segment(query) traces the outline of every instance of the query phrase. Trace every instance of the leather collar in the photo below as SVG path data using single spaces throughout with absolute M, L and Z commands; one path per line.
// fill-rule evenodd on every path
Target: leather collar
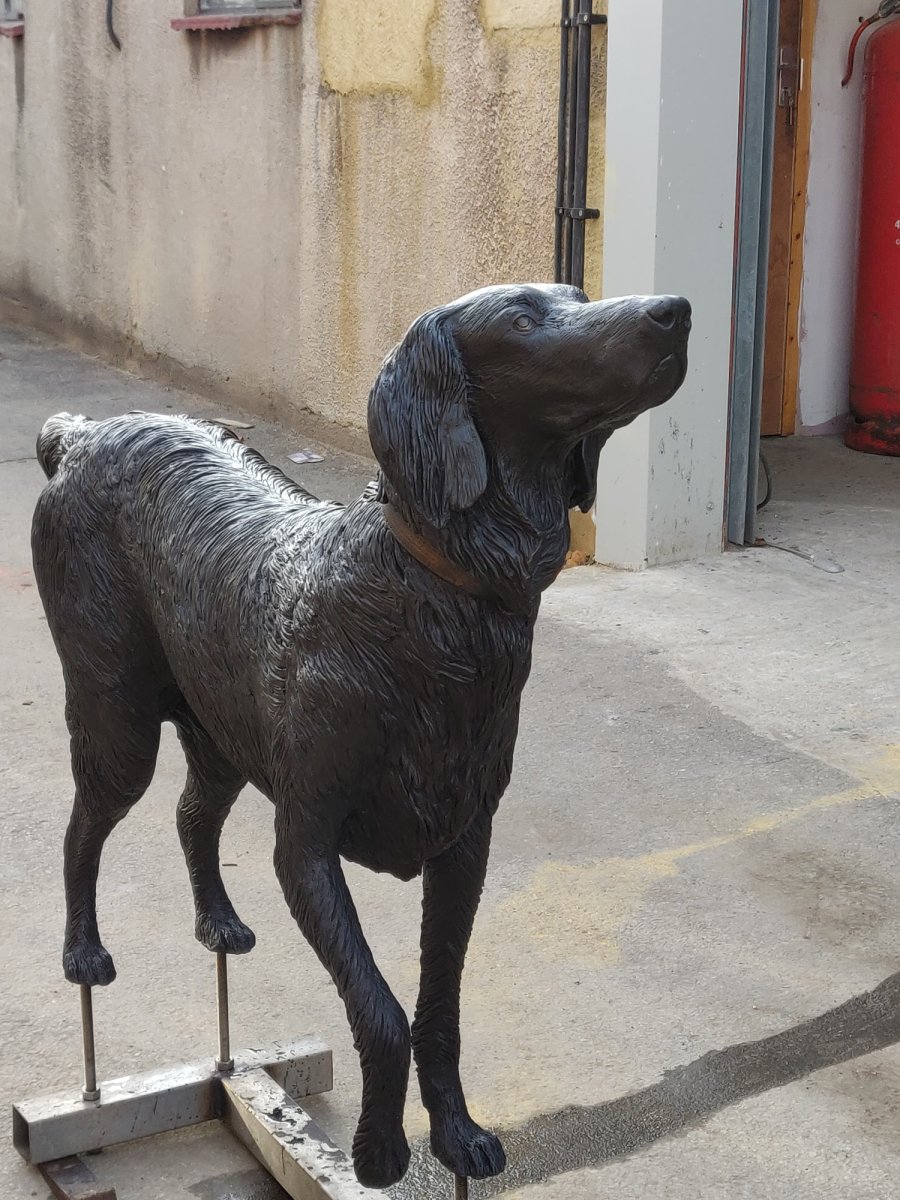
M 443 580 L 475 597 L 486 598 L 493 594 L 478 579 L 454 563 L 424 537 L 413 531 L 400 514 L 391 504 L 385 502 L 382 506 L 385 521 L 393 536 L 404 549 L 425 568 Z

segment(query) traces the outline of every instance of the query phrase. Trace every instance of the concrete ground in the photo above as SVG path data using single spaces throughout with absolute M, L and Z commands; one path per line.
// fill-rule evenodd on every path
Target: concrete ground
M 505 1132 L 511 1167 L 503 1180 L 472 1187 L 473 1197 L 505 1193 L 520 1200 L 745 1197 L 755 1200 L 889 1200 L 900 1168 L 900 806 L 900 461 L 860 457 L 825 439 L 766 444 L 776 483 L 761 531 L 774 545 L 632 576 L 588 567 L 566 572 L 543 603 L 514 776 L 497 821 L 491 871 L 467 967 L 464 997 L 464 1074 L 475 1115 Z M 98 416 L 138 407 L 250 418 L 127 376 L 27 333 L 0 331 L 0 621 L 3 631 L 0 868 L 4 916 L 0 932 L 0 1090 L 6 1102 L 79 1083 L 77 993 L 61 979 L 61 843 L 71 794 L 60 673 L 34 588 L 28 549 L 29 515 L 43 479 L 32 454 L 35 433 L 45 416 L 64 407 Z M 190 896 L 173 823 L 184 768 L 173 736 L 167 734 L 153 789 L 110 839 L 101 876 L 100 917 L 120 978 L 95 998 L 101 1076 L 212 1055 L 215 1039 L 213 961 L 193 940 Z M 258 948 L 232 966 L 234 1045 L 317 1031 L 335 1047 L 336 1090 L 310 1105 L 339 1142 L 349 1144 L 359 1081 L 342 1009 L 330 983 L 288 916 L 271 868 L 272 816 L 265 800 L 248 790 L 225 827 L 221 858 L 238 909 L 258 933 Z M 124 1200 L 271 1200 L 280 1194 L 220 1128 L 207 1127 L 106 1152 L 91 1162 Z M 407 1008 L 415 995 L 418 889 L 350 868 L 349 879 L 379 962 Z M 369 463 L 325 449 L 326 462 L 295 469 L 285 456 L 310 438 L 255 422 L 246 437 L 319 494 L 347 499 L 369 479 Z M 0 1194 L 7 1200 L 44 1196 L 47 1191 L 6 1142 L 0 1150 Z M 397 1197 L 449 1197 L 450 1182 L 420 1151 Z M 420 1108 L 411 1100 L 407 1123 L 414 1138 L 425 1132 Z

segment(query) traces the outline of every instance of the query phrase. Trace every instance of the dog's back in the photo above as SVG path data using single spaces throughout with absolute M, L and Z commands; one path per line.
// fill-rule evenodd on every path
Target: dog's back
M 137 414 L 96 422 L 63 414 L 49 419 L 38 438 L 38 458 L 50 480 L 38 501 L 33 524 L 33 556 L 38 586 L 63 665 L 70 694 L 109 696 L 110 706 L 136 703 L 156 718 L 169 716 L 166 707 L 204 703 L 203 720 L 213 734 L 226 718 L 216 713 L 217 699 L 239 692 L 263 704 L 261 675 L 277 657 L 284 616 L 295 600 L 285 587 L 284 557 L 306 527 L 317 530 L 337 507 L 321 503 L 221 427 L 184 418 Z
M 54 477 L 70 451 L 84 444 L 92 460 L 107 464 L 136 450 L 153 451 L 156 447 L 189 449 L 197 459 L 207 457 L 209 464 L 224 468 L 228 462 L 239 466 L 247 475 L 280 499 L 307 504 L 319 504 L 318 499 L 286 476 L 255 451 L 243 445 L 231 430 L 220 424 L 182 416 L 168 416 L 134 411 L 124 416 L 101 421 L 84 416 L 63 412 L 49 417 L 37 437 L 36 456 L 49 480 Z

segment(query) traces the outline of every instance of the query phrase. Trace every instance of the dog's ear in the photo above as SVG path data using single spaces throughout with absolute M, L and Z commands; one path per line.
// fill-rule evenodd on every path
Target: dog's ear
M 418 319 L 383 365 L 369 398 L 368 425 L 373 450 L 393 490 L 437 529 L 446 525 L 451 512 L 471 508 L 487 487 L 487 464 L 484 448 L 469 411 L 467 379 L 459 351 L 438 310 Z
M 569 493 L 568 503 L 570 508 L 578 508 L 583 512 L 588 512 L 595 502 L 597 489 L 597 478 L 599 455 L 610 435 L 606 433 L 597 432 L 587 436 L 578 443 L 570 453 L 566 468 L 566 482 Z

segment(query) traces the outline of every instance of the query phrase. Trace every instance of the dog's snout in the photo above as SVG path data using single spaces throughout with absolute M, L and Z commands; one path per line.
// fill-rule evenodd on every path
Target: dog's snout
M 679 328 L 687 330 L 690 328 L 692 311 L 690 303 L 682 297 L 674 296 L 664 296 L 655 299 L 648 307 L 646 311 L 647 315 L 653 323 L 667 331 L 672 331 Z

